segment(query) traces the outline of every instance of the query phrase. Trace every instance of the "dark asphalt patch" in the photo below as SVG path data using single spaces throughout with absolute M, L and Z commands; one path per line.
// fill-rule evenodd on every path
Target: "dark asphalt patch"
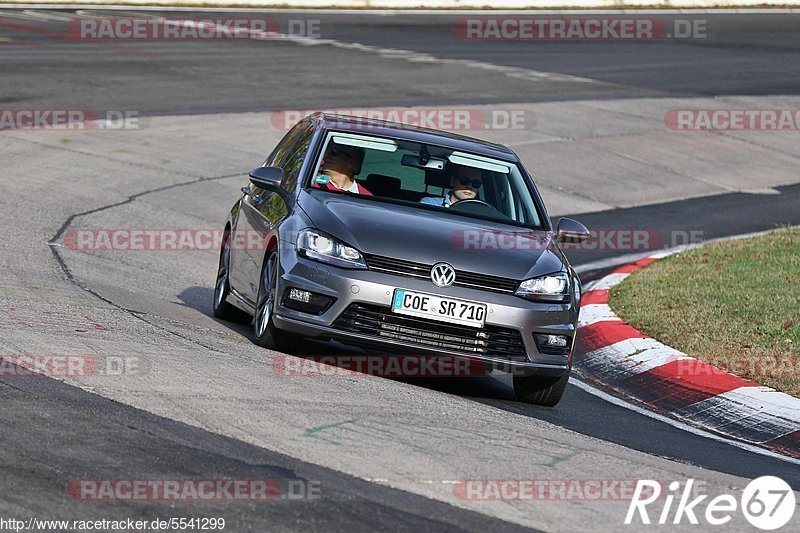
M 97 396 L 62 382 L 39 376 L 16 376 L 0 375 L 0 396 L 4 405 L 0 413 L 0 452 L 4 470 L 0 480 L 0 508 L 5 516 L 35 516 L 40 519 L 149 520 L 176 517 L 223 517 L 226 522 L 225 531 L 291 530 L 296 531 L 372 531 L 385 528 L 391 531 L 531 531 L 525 528 L 409 493 L 375 484 L 158 416 Z M 318 483 L 321 498 L 302 500 L 234 501 L 91 501 L 71 498 L 67 489 L 72 480 L 119 480 L 123 479 L 171 480 L 180 479 L 267 479 L 281 482 Z
M 774 188 L 781 194 L 730 193 L 650 205 L 565 216 L 578 220 L 590 229 L 634 231 L 643 231 L 660 238 L 651 241 L 657 245 L 635 248 L 603 247 L 600 241 L 586 250 L 567 250 L 566 254 L 574 266 L 632 253 L 654 253 L 664 248 L 685 244 L 693 239 L 697 242 L 773 229 L 785 225 L 800 225 L 800 184 Z M 554 217 L 552 222 L 557 223 L 558 217 Z

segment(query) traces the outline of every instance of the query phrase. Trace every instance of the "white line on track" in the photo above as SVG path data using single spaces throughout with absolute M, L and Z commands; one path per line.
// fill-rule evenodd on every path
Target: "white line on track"
M 0 10 L 0 17 L 5 18 L 18 19 L 32 21 L 44 21 L 69 22 L 77 18 L 111 18 L 102 16 L 89 12 L 84 12 L 79 10 L 72 13 L 56 12 L 47 11 L 46 9 L 36 10 L 25 9 L 21 11 L 17 10 L 13 11 Z M 144 15 L 140 14 L 139 16 L 143 18 L 148 17 L 152 18 L 152 15 Z
M 703 430 L 646 409 L 639 407 L 598 389 L 572 376 L 569 382 L 588 393 L 608 402 L 669 425 L 692 434 L 727 444 L 757 454 L 784 461 L 793 464 L 800 465 L 800 459 L 787 456 L 753 445 L 729 439 Z
M 92 9 L 88 10 L 76 10 L 75 13 L 84 18 L 102 19 L 113 18 L 119 18 L 123 17 L 132 18 L 138 17 L 144 19 L 163 19 L 163 16 L 150 14 L 145 14 L 134 11 L 129 11 L 113 10 L 113 14 L 104 14 L 103 10 L 95 10 Z
M 27 10 L 23 11 L 0 11 L 0 17 L 4 18 L 31 21 L 53 20 L 62 21 L 67 20 L 62 17 L 57 15 L 49 19 L 32 11 Z
M 683 245 L 659 251 L 654 251 L 638 252 L 596 261 L 572 266 L 580 274 L 596 270 L 607 269 L 628 264 L 647 257 L 656 257 L 661 258 L 675 253 L 710 244 L 761 236 L 768 234 L 778 228 L 773 229 L 743 234 L 727 237 L 721 237 L 687 245 Z M 586 285 L 584 292 L 591 290 Z M 799 226 L 790 226 L 790 228 L 798 228 Z
M 376 54 L 386 59 L 399 59 L 414 63 L 426 63 L 440 65 L 457 65 L 492 72 L 512 78 L 528 81 L 543 81 L 566 82 L 590 84 L 599 82 L 593 79 L 557 73 L 501 65 L 473 60 L 444 58 L 425 53 L 401 49 L 387 48 L 357 43 L 343 42 L 332 39 L 313 38 L 268 32 L 250 30 L 245 28 L 225 28 L 211 21 L 200 21 L 163 19 L 163 23 L 189 27 L 210 28 L 220 31 L 228 31 L 239 34 L 247 34 L 253 36 L 255 40 L 262 40 L 266 41 L 277 40 L 294 43 L 303 46 L 330 46 L 342 49 Z
M 251 8 L 211 7 L 183 7 L 166 5 L 156 6 L 142 6 L 134 4 L 123 5 L 85 4 L 18 4 L 0 3 L 0 9 L 34 8 L 39 9 L 92 9 L 154 11 L 228 12 L 277 13 L 287 13 L 296 12 L 311 13 L 386 16 L 391 15 L 479 15 L 485 16 L 500 15 L 524 15 L 531 16 L 547 14 L 582 15 L 616 15 L 620 14 L 667 15 L 710 14 L 771 14 L 800 13 L 800 8 L 739 8 L 675 9 L 563 9 L 522 10 L 504 9 L 490 10 L 468 9 L 457 10 L 445 9 L 375 9 L 285 8 L 264 8 L 255 6 Z
M 445 58 L 426 53 L 402 49 L 380 47 L 352 42 L 345 42 L 329 39 L 301 37 L 282 34 L 273 35 L 262 32 L 243 29 L 236 29 L 233 33 L 240 33 L 249 34 L 260 40 L 270 40 L 274 37 L 303 46 L 330 46 L 342 49 L 376 54 L 386 59 L 398 59 L 413 63 L 424 63 L 440 65 L 453 65 L 492 72 L 506 77 L 536 82 L 541 81 L 580 83 L 585 84 L 600 83 L 598 80 L 565 74 L 502 65 L 467 59 L 457 59 Z M 164 19 L 165 23 L 176 24 L 187 26 L 210 27 L 220 30 L 227 30 L 213 23 L 174 20 Z M 56 14 L 54 20 L 70 20 L 69 16 L 65 14 Z M 85 18 L 87 11 L 79 8 L 78 12 Z M 108 9 L 108 5 L 101 8 Z M 125 9 L 132 9 L 129 5 Z
M 594 79 L 564 74 L 501 65 L 473 60 L 445 58 L 426 53 L 402 49 L 381 47 L 352 42 L 344 42 L 331 39 L 313 38 L 279 34 L 281 40 L 292 42 L 304 46 L 322 46 L 326 45 L 338 48 L 376 54 L 388 59 L 399 59 L 414 63 L 426 63 L 440 65 L 454 65 L 494 72 L 512 78 L 523 79 L 527 81 L 550 81 L 584 83 L 600 83 Z M 263 32 L 250 32 L 263 39 Z M 249 32 L 245 28 L 242 32 Z
M 50 21 L 68 22 L 76 18 L 77 15 L 60 12 L 54 12 L 43 10 L 42 11 L 36 10 L 25 10 L 22 12 L 22 16 L 26 16 L 33 20 Z

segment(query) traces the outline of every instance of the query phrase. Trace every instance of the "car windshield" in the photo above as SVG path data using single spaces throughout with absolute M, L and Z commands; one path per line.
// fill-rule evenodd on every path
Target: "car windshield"
M 447 213 L 505 223 L 513 225 L 541 229 L 541 216 L 525 178 L 516 164 L 434 145 L 427 145 L 400 139 L 391 139 L 347 132 L 329 132 L 309 182 L 309 187 L 334 193 L 357 194 L 367 200 L 389 201 Z

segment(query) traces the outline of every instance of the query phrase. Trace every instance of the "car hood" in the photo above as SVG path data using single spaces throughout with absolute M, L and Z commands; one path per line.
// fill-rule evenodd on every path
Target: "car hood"
M 302 191 L 297 202 L 317 228 L 328 233 L 365 253 L 384 256 L 431 265 L 442 260 L 461 270 L 520 280 L 565 269 L 565 259 L 553 240 L 552 232 L 531 230 L 414 207 L 319 191 L 308 192 Z

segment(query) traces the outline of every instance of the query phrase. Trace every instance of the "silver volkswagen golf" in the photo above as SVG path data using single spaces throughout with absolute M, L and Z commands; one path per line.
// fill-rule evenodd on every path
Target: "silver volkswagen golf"
M 318 113 L 302 120 L 287 133 L 261 167 L 256 168 L 230 212 L 224 232 L 213 304 L 214 315 L 225 320 L 251 316 L 255 343 L 290 353 L 304 339 L 338 340 L 346 344 L 378 349 L 383 353 L 454 357 L 512 373 L 515 392 L 520 401 L 552 406 L 559 402 L 569 379 L 581 297 L 580 281 L 557 243 L 585 240 L 589 231 L 579 223 L 563 217 L 554 229 L 534 184 L 517 155 L 504 146 L 444 132 L 361 118 Z

